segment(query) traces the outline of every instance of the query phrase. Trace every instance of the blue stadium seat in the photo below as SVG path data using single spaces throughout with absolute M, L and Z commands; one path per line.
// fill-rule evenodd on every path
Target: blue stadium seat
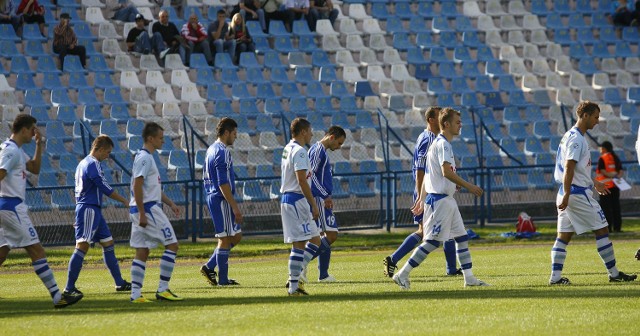
M 113 139 L 118 141 L 122 140 L 126 138 L 118 129 L 117 124 L 115 120 L 107 119 L 106 120 L 102 120 L 100 123 L 100 134 L 104 134 L 108 135 Z
M 574 29 L 579 29 L 588 28 L 591 26 L 589 26 L 585 23 L 584 16 L 582 13 L 577 13 L 573 12 L 569 15 L 568 26 Z
M 162 147 L 158 152 L 159 155 L 164 155 L 162 156 L 168 155 L 172 152 L 171 151 L 176 149 L 178 149 L 174 147 L 173 142 L 170 137 L 165 135 L 164 138 L 164 143 Z
M 260 113 L 258 109 L 257 102 L 257 100 L 253 98 L 249 98 L 245 99 L 241 99 L 240 101 L 240 105 L 239 110 L 240 114 L 247 116 L 252 116 L 256 115 Z
M 99 105 L 88 105 L 83 108 L 83 120 L 93 125 L 99 124 L 102 120 L 106 120 L 105 119 L 102 114 L 102 107 Z
M 291 82 L 292 83 L 286 83 L 282 84 L 281 94 L 283 98 L 285 98 L 289 99 L 301 95 L 300 91 L 295 83 Z
M 600 72 L 599 71 L 596 66 L 593 59 L 590 57 L 588 58 L 584 58 L 579 61 L 578 65 L 578 69 L 582 74 L 587 75 L 592 75 L 598 72 Z
M 243 184 L 243 200 L 248 201 L 259 201 L 257 202 L 267 201 L 271 198 L 263 191 L 259 181 L 244 181 Z
M 218 82 L 214 81 L 208 83 L 207 92 L 207 99 L 210 101 L 224 100 L 228 100 L 229 98 L 226 94 L 224 88 L 224 86 Z
M 637 27 L 624 27 L 622 31 L 622 39 L 627 42 L 636 43 L 640 42 L 640 31 L 639 33 Z
M 435 62 L 440 64 L 447 63 L 452 63 L 453 61 L 448 58 L 447 55 L 446 49 L 442 47 L 435 47 L 430 49 L 430 60 L 431 62 Z
M 315 98 L 313 99 L 322 98 L 330 98 L 329 96 L 324 93 L 324 88 L 323 90 L 324 85 L 322 83 L 315 81 L 311 82 L 307 84 L 306 92 L 306 96 L 309 98 Z
M 568 28 L 561 28 L 559 29 L 554 29 L 553 32 L 554 38 L 554 42 L 555 42 L 562 45 L 563 46 L 567 46 L 576 43 L 576 42 L 572 40 L 571 35 L 570 29 Z
M 595 37 L 593 32 L 591 28 L 590 27 L 588 28 L 584 28 L 578 29 L 577 34 L 577 40 L 581 43 L 587 45 L 591 45 L 598 41 L 599 40 Z
M 474 79 L 479 76 L 481 76 L 481 74 L 478 69 L 478 63 L 475 61 L 468 61 L 462 63 L 462 71 L 465 77 L 467 78 Z
M 23 56 L 19 55 L 11 58 L 11 61 L 10 72 L 17 75 L 22 73 L 35 74 L 30 68 L 27 59 Z
M 256 38 L 265 38 L 269 37 L 269 34 L 265 33 L 262 29 L 259 22 L 258 21 L 254 21 L 248 20 L 250 21 L 246 21 L 246 26 L 249 33 L 251 37 Z M 214 7 L 209 7 L 212 8 Z
M 335 67 L 329 67 L 325 66 L 320 68 L 319 77 L 319 81 L 323 83 L 331 83 L 338 80 Z
M 306 85 L 313 82 L 316 82 L 316 80 L 313 73 L 311 68 L 307 67 L 297 67 L 295 70 L 295 81 L 300 84 Z
M 280 59 L 280 57 L 278 53 L 274 51 L 269 51 L 264 53 L 264 66 L 269 69 L 271 70 L 276 69 L 288 69 L 288 66 L 282 63 Z
M 349 123 L 348 116 L 346 113 L 337 113 L 332 115 L 331 121 L 331 125 L 336 125 L 342 127 L 342 128 L 351 130 L 355 130 L 355 128 Z
M 60 80 L 60 75 L 56 73 L 44 73 L 43 76 L 43 81 L 42 88 L 47 90 L 51 90 L 63 87 L 63 86 Z
M 101 104 L 98 99 L 96 94 L 95 89 L 87 88 L 80 88 L 82 89 L 78 89 L 78 96 L 77 101 L 79 105 L 83 105 L 88 106 L 92 105 L 95 106 L 100 106 L 101 108 Z
M 200 53 L 191 53 L 189 63 L 190 68 L 195 69 L 208 69 L 212 66 L 208 64 L 204 54 Z
M 600 28 L 600 40 L 603 42 L 610 44 L 616 43 L 620 41 L 620 40 L 617 35 L 615 28 L 610 26 Z M 595 44 L 594 47 L 595 48 Z
M 256 53 L 261 54 L 263 54 L 269 51 L 273 51 L 270 46 L 268 38 L 264 37 L 253 37 L 252 35 L 252 37 L 254 44 Z
M 517 86 L 516 85 L 514 78 L 511 76 L 503 76 L 499 77 L 499 85 L 498 90 L 504 92 L 508 92 L 510 93 L 516 91 L 521 91 L 521 89 Z
M 114 71 L 113 69 L 109 68 L 103 55 L 93 55 L 95 56 L 91 56 L 88 62 L 88 70 L 92 72 L 101 73 L 113 73 Z M 97 73 L 96 76 L 97 78 Z
M 508 92 L 509 104 L 520 107 L 525 107 L 531 104 L 526 100 L 526 99 L 523 92 L 519 90 L 517 91 Z M 503 107 L 497 106 L 494 107 L 502 108 Z
M 454 29 L 450 27 L 448 20 L 443 16 L 436 16 L 432 21 L 432 28 L 433 32 L 437 33 L 448 32 L 454 32 Z
M 591 56 L 595 58 L 609 58 L 613 56 L 609 53 L 607 42 L 603 41 L 598 41 L 593 44 Z
M 490 76 L 491 77 L 499 77 L 503 76 L 508 75 L 503 69 L 501 64 L 499 60 L 495 60 L 491 61 L 487 61 L 485 67 L 485 74 Z
M 458 105 L 455 102 L 453 94 L 449 93 L 444 93 L 437 95 L 436 99 L 437 105 L 442 106 L 454 106 Z
M 237 82 L 232 85 L 232 97 L 235 101 L 236 100 L 252 98 L 254 97 L 249 93 L 247 86 L 247 84 Z
M 440 45 L 448 49 L 453 49 L 462 46 L 462 43 L 458 41 L 456 32 L 443 32 L 441 33 L 440 34 Z
M 500 109 L 504 108 L 505 105 L 499 92 L 495 91 L 497 92 L 492 92 L 484 93 L 485 99 L 485 105 L 495 109 Z
M 293 46 L 293 43 L 290 36 L 280 36 L 275 38 L 274 44 L 274 48 L 273 49 L 281 53 L 286 54 L 298 51 L 298 49 Z M 271 23 L 278 22 L 282 23 L 280 21 L 271 21 Z
M 405 32 L 403 33 L 409 32 L 405 29 L 401 19 L 398 17 L 394 16 L 387 19 L 386 28 L 387 35 L 388 34 L 393 34 L 401 32 Z
M 533 100 L 538 106 L 549 107 L 553 104 L 546 90 L 539 90 L 533 92 Z
M 227 116 L 232 118 L 235 114 L 231 105 L 231 100 L 225 99 L 214 100 L 214 107 L 215 115 L 218 117 L 223 117 Z
M 431 30 L 427 27 L 426 22 L 424 18 L 419 16 L 414 16 L 410 19 L 409 24 L 409 31 L 414 34 L 430 32 Z
M 59 167 L 62 172 L 75 172 L 76 167 L 79 162 L 76 155 L 74 154 L 69 153 L 65 153 L 60 155 L 59 162 Z
M 528 132 L 526 127 L 527 123 L 525 122 L 515 122 L 508 125 L 509 135 L 514 139 L 520 141 L 524 140 L 530 135 Z
M 37 61 L 37 66 L 36 68 L 38 73 L 52 73 L 59 74 L 62 72 L 57 68 L 56 63 L 52 56 L 42 56 L 44 57 L 39 57 Z M 68 56 L 71 57 L 78 57 L 76 56 Z M 67 57 L 65 57 L 66 61 Z
M 143 140 L 141 136 L 137 135 L 135 136 L 130 136 L 127 141 L 127 147 L 132 154 L 135 153 L 143 147 Z
M 74 124 L 74 122 L 79 118 L 77 118 L 75 110 L 76 110 L 76 105 L 60 105 L 62 106 L 58 106 L 57 113 L 57 118 L 55 118 L 59 121 L 62 121 L 64 125 L 70 126 Z
M 629 103 L 624 102 L 626 103 L 621 104 L 620 109 L 620 117 L 622 120 L 626 120 L 635 119 L 640 117 L 637 106 Z M 630 130 L 634 131 L 634 128 Z
M 37 212 L 46 211 L 52 210 L 50 204 L 46 203 L 43 198 L 40 190 L 34 189 L 27 189 L 25 202 L 27 205 L 29 211 Z
M 163 192 L 171 199 L 172 199 L 175 204 L 180 205 L 186 205 L 187 203 L 186 197 L 184 193 L 180 184 L 163 184 L 162 189 L 163 187 Z
M 548 152 L 543 152 L 545 153 L 539 153 L 535 155 L 535 165 L 539 165 L 540 166 L 545 165 L 547 166 L 556 164 L 555 163 L 555 159 L 554 155 Z
M 472 108 L 479 108 L 483 106 L 479 101 L 477 96 L 475 92 L 465 92 L 467 93 L 462 93 L 461 98 L 461 105 L 464 106 Z
M 35 83 L 34 79 L 34 75 L 29 73 L 20 73 L 22 74 L 18 74 L 16 80 L 15 89 L 22 91 L 33 90 L 38 89 L 38 88 Z
M 422 33 L 418 33 L 416 36 L 416 46 L 422 48 L 422 50 L 434 48 L 439 46 L 439 43 L 434 42 L 432 33 L 430 32 L 426 32 Z
M 470 62 L 474 61 L 467 47 L 456 47 L 454 51 L 453 60 L 456 63 Z
M 603 99 L 605 103 L 616 106 L 623 104 L 623 103 L 627 101 L 621 96 L 618 88 L 616 87 L 610 87 L 612 88 L 607 88 L 604 90 Z
M 105 90 L 119 88 L 113 81 L 110 74 L 107 72 L 95 72 L 94 77 L 94 84 L 97 88 Z
M 367 81 L 359 81 L 355 83 L 355 96 L 357 97 L 361 97 L 363 98 L 369 96 L 376 96 L 376 94 L 374 93 L 370 83 Z
M 396 2 L 395 5 L 395 15 L 400 18 L 404 20 L 409 20 L 416 16 L 411 10 L 411 4 L 407 2 Z
M 246 69 L 262 69 L 262 67 L 258 62 L 254 52 L 244 52 L 240 54 L 239 63 L 240 67 Z
M 423 65 L 428 65 L 429 61 L 424 57 L 422 49 L 418 47 L 414 47 L 407 50 L 407 61 L 408 63 L 416 66 Z
M 491 155 L 489 156 L 485 156 L 486 161 L 485 164 L 486 167 L 503 167 L 504 165 L 502 158 L 500 155 Z
M 115 104 L 110 107 L 109 112 L 109 117 L 117 123 L 120 124 L 124 124 L 128 122 L 131 118 L 129 114 L 128 105 L 126 104 Z
M 627 101 L 631 103 L 637 104 L 640 103 L 640 87 L 632 87 L 628 89 L 627 94 Z
M 335 66 L 335 64 L 330 60 L 328 55 L 325 51 L 321 50 L 315 52 L 313 52 L 312 55 L 311 63 L 313 67 L 318 67 L 318 68 L 331 66 Z
M 476 91 L 482 93 L 491 93 L 496 91 L 492 84 L 491 79 L 487 76 L 478 76 L 476 79 Z
M 309 27 L 306 21 L 307 20 L 297 20 L 293 22 L 292 31 L 293 35 L 300 37 L 298 38 L 305 37 L 309 37 L 313 38 L 318 35 L 317 34 L 317 33 L 310 31 Z
M 486 45 L 479 39 L 478 34 L 476 31 L 470 30 L 472 31 L 465 31 L 462 36 L 462 42 L 465 46 L 473 48 L 478 48 Z
M 388 11 L 386 3 L 382 3 L 376 2 L 378 3 L 372 3 L 371 8 L 371 16 L 380 20 L 386 20 L 395 16 Z
M 313 129 L 320 130 L 322 130 L 326 129 L 323 116 L 321 114 L 317 113 L 309 112 L 311 113 L 308 113 L 306 118 L 311 124 Z
M 349 186 L 349 192 L 359 197 L 366 198 L 375 196 L 375 192 L 370 188 L 368 183 L 365 177 L 361 176 L 352 176 L 347 178 Z
M 264 103 L 264 113 L 268 115 L 279 115 L 284 111 L 281 102 L 279 98 L 273 98 L 273 96 L 265 98 L 264 97 L 265 102 Z M 262 99 L 263 98 L 257 97 L 258 99 Z
M 635 57 L 638 55 L 632 51 L 629 45 L 629 43 L 623 42 L 617 42 L 615 45 L 615 49 L 614 54 L 616 57 L 625 58 L 631 57 Z
M 39 175 L 37 187 L 52 187 L 57 186 L 59 185 L 57 176 L 55 172 L 43 172 L 41 171 Z M 49 161 L 47 160 L 42 160 L 45 161 Z
M 8 40 L 0 40 L 0 56 L 7 58 L 10 58 L 18 56 L 22 56 L 22 53 L 19 52 L 14 41 Z M 26 54 L 29 56 L 32 56 L 30 55 Z M 26 49 L 25 52 L 26 53 Z
M 289 37 L 292 35 L 286 29 L 283 21 L 270 20 L 268 30 L 270 35 L 277 38 L 282 37 Z
M 25 93 L 24 104 L 25 106 L 34 107 L 47 107 L 47 108 L 51 105 L 45 101 L 43 97 L 43 91 L 38 89 L 34 89 L 32 90 L 27 90 Z
M 120 88 L 116 87 L 112 88 L 106 88 L 104 94 L 104 103 L 108 104 L 117 105 L 123 105 L 127 103 L 122 96 L 120 90 Z
M 546 27 L 549 29 L 564 29 L 570 27 L 563 23 L 561 16 L 558 14 L 554 13 L 547 16 L 546 21 Z
M 317 45 L 315 41 L 315 38 L 310 36 L 301 36 L 298 40 L 298 50 L 306 53 L 309 54 L 317 51 L 321 51 L 321 50 Z M 301 22 L 299 21 L 294 21 L 297 22 Z
M 498 60 L 494 57 L 493 52 L 492 52 L 490 47 L 484 45 L 478 47 L 477 53 L 476 57 L 478 62 L 487 62 L 488 65 L 491 61 L 493 65 L 498 64 L 500 64 Z M 487 73 L 494 72 L 488 70 L 487 69 Z M 504 72 L 501 73 L 504 74 Z
M 18 42 L 21 40 L 17 35 L 12 25 L 10 24 L 0 24 L 0 39 L 3 40 Z
M 441 10 L 440 14 L 444 17 L 449 18 L 456 18 L 461 15 L 458 11 L 456 2 L 441 2 Z
M 257 85 L 256 98 L 259 99 L 265 100 L 269 98 L 273 98 L 277 96 L 276 95 L 270 83 L 262 83 Z M 279 103 L 279 98 L 278 101 Z
M 577 0 L 576 3 L 576 10 L 580 13 L 587 14 L 591 14 L 596 12 L 596 10 L 591 7 L 591 1 L 589 0 Z
M 168 164 L 168 168 L 172 170 L 174 170 L 178 168 L 189 168 L 189 160 L 186 151 L 181 149 L 175 149 L 170 151 L 169 155 Z
M 448 91 L 445 86 L 443 80 L 439 77 L 435 77 L 431 79 L 430 79 L 427 84 L 427 92 L 432 95 L 447 93 Z
M 464 76 L 459 75 L 453 62 L 449 62 L 451 63 L 440 63 L 439 66 L 439 74 L 440 76 L 450 80 L 455 78 L 462 77 Z
M 522 181 L 520 174 L 521 175 L 518 171 L 512 170 L 505 170 L 502 175 L 502 178 L 505 186 L 510 190 L 514 191 L 527 190 L 529 186 Z
M 588 58 L 592 57 L 586 52 L 586 50 L 583 45 L 581 39 L 580 42 L 570 45 L 569 52 L 569 56 L 572 58 L 580 60 L 584 58 Z
M 501 148 L 502 146 L 501 151 L 505 153 L 507 153 L 513 155 L 520 152 L 516 141 L 512 138 L 505 138 L 499 141 Z
M 229 69 L 237 70 L 237 66 L 232 63 L 231 56 L 227 53 L 217 53 L 216 52 L 214 64 L 215 62 L 215 68 L 220 70 Z
M 550 138 L 549 139 L 549 152 L 555 155 L 559 146 L 562 136 L 554 136 Z
M 274 176 L 273 166 L 271 165 L 262 164 L 256 166 L 256 173 L 255 177 L 259 178 L 272 177 Z
M 626 179 L 631 183 L 636 185 L 640 184 L 640 166 L 636 165 L 630 165 L 630 166 L 626 168 Z
M 290 84 L 294 82 L 293 81 L 289 79 L 287 71 L 285 68 L 272 68 L 270 72 L 271 72 L 270 81 L 271 82 L 282 85 L 286 84 Z
M 543 153 L 547 153 L 547 151 L 543 148 L 542 144 L 538 138 L 532 137 L 530 137 L 526 139 L 525 138 L 524 149 L 525 154 L 532 156 L 536 156 Z
M 420 1 L 422 2 L 418 2 L 418 7 L 417 11 L 418 15 L 419 15 L 425 18 L 429 18 L 430 19 L 435 17 L 440 14 L 435 12 L 432 2 L 424 1 Z
M 74 104 L 68 94 L 68 90 L 65 88 L 59 88 L 51 90 L 51 97 L 50 99 L 53 106 L 56 107 L 61 105 L 63 106 L 70 105 L 74 105 Z
M 324 115 L 332 116 L 336 111 L 337 112 L 333 107 L 333 105 L 330 97 L 320 97 L 314 99 L 314 108 L 315 112 L 321 113 Z
M 47 38 L 41 35 L 39 27 L 38 24 L 33 23 L 35 24 L 23 24 L 22 27 L 22 36 L 23 40 L 32 41 L 37 41 L 42 42 L 47 41 Z
M 213 72 L 214 71 L 210 68 L 200 68 L 196 70 L 196 84 L 204 86 L 206 86 L 210 83 L 216 81 Z
M 491 136 L 492 137 L 497 141 L 499 141 L 508 137 L 503 131 L 501 125 L 497 124 L 487 124 L 486 127 L 487 130 Z
M 430 63 L 425 63 L 427 64 L 418 64 L 416 65 L 415 74 L 415 78 L 421 80 L 428 80 L 433 77 L 433 75 L 430 68 Z
M 531 9 L 532 13 L 537 15 L 540 16 L 546 16 L 552 13 L 547 7 L 546 2 L 545 0 L 532 0 L 531 3 Z
M 45 152 L 52 158 L 56 159 L 60 157 L 60 155 L 67 153 L 66 149 L 65 148 L 63 140 L 59 138 L 48 138 L 46 141 L 46 148 Z
M 405 51 L 409 49 L 414 47 L 414 44 L 410 41 L 408 33 L 403 33 L 399 32 L 393 34 L 393 39 L 392 44 L 393 48 L 399 51 Z

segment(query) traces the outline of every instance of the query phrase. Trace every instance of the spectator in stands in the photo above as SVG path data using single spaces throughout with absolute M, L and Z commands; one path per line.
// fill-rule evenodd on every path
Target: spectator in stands
M 189 21 L 183 25 L 181 32 L 182 35 L 189 45 L 190 49 L 195 53 L 204 53 L 206 60 L 209 65 L 213 65 L 213 59 L 210 46 L 208 41 L 207 34 L 204 27 L 198 20 L 198 16 L 194 13 L 189 17 Z
M 47 37 L 45 31 L 44 6 L 40 5 L 37 0 L 22 0 L 20 3 L 16 12 L 18 15 L 22 15 L 23 22 L 28 24 L 37 23 L 39 27 L 42 36 Z
M 246 27 L 244 19 L 240 13 L 237 13 L 233 16 L 231 24 L 229 28 L 230 34 L 236 42 L 236 47 L 234 63 L 238 64 L 240 55 L 243 52 L 255 52 L 255 47 L 250 35 Z
M 264 32 L 268 31 L 265 19 L 265 13 L 263 8 L 262 10 L 259 0 L 241 0 L 238 5 L 234 6 L 233 10 L 230 15 L 234 16 L 236 13 L 240 13 L 244 21 L 259 21 L 261 27 Z M 249 14 L 249 16 L 246 15 Z
M 12 0 L 0 0 L 0 24 L 11 24 L 13 27 L 16 33 L 18 33 L 21 27 L 22 23 L 22 18 L 16 15 L 14 5 Z
M 128 0 L 118 0 L 117 6 L 113 8 L 114 12 L 113 17 L 112 15 L 112 20 L 116 20 L 126 22 L 135 22 L 137 15 L 140 14 L 136 7 L 126 1 Z M 145 25 L 149 25 L 150 21 L 145 19 Z
M 285 0 L 260 0 L 261 6 L 265 10 L 266 25 L 268 28 L 270 20 L 283 21 L 288 30 L 291 31 L 291 23 L 289 13 L 285 9 L 281 8 L 283 5 Z
M 310 29 L 315 29 L 315 22 L 312 28 L 312 21 L 309 14 L 309 0 L 286 0 L 286 7 L 289 17 L 287 22 L 285 22 L 285 25 L 290 24 L 287 28 L 291 32 L 291 26 L 294 20 L 298 20 L 303 19 L 307 20 Z
M 613 181 L 614 178 L 622 177 L 623 173 L 621 162 L 618 156 L 614 153 L 612 145 L 610 141 L 604 141 L 600 147 L 600 151 L 601 155 L 596 168 L 596 180 L 602 182 L 609 191 L 609 194 L 600 195 L 599 203 L 607 220 L 610 232 L 621 232 L 621 226 L 622 222 L 620 204 L 620 190 Z
M 310 29 L 315 32 L 317 21 L 321 19 L 329 19 L 333 26 L 338 16 L 339 12 L 333 5 L 331 0 L 310 0 L 309 21 Z
M 611 6 L 612 13 L 611 17 L 614 25 L 619 26 L 629 26 L 634 18 L 634 9 L 633 5 L 626 0 L 621 0 L 617 1 L 612 1 Z
M 152 29 L 153 34 L 158 33 L 162 36 L 166 49 L 160 53 L 160 58 L 163 59 L 166 54 L 173 53 L 179 53 L 182 60 L 183 64 L 187 65 L 188 63 L 187 52 L 188 46 L 177 27 L 173 23 L 169 22 L 168 13 L 166 10 L 161 10 L 158 16 L 160 20 L 153 24 Z
M 236 42 L 234 38 L 230 35 L 229 26 L 226 22 L 226 13 L 223 9 L 219 9 L 217 13 L 217 19 L 209 25 L 207 32 L 210 40 L 210 45 L 212 45 L 215 53 L 221 53 L 225 51 L 228 52 L 232 60 L 235 58 Z
M 63 69 L 64 59 L 67 54 L 75 55 L 79 56 L 82 67 L 86 67 L 86 50 L 84 46 L 78 44 L 75 32 L 69 23 L 70 21 L 70 16 L 67 12 L 60 14 L 60 23 L 54 28 L 53 51 L 59 54 L 61 69 Z
M 162 51 L 166 49 L 161 34 L 157 32 L 150 38 L 146 28 L 145 27 L 145 18 L 140 14 L 138 14 L 135 21 L 136 25 L 129 32 L 126 39 L 128 50 L 144 54 L 148 54 L 153 51 L 157 58 Z

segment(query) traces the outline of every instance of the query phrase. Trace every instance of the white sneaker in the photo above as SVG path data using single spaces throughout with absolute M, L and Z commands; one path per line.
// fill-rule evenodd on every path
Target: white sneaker
M 409 290 L 410 288 L 410 281 L 408 277 L 404 277 L 399 274 L 401 273 L 396 273 L 392 278 L 394 282 L 398 285 L 404 290 Z
M 490 284 L 484 282 L 474 277 L 473 279 L 465 280 L 465 284 L 464 285 L 465 287 L 476 286 L 490 286 Z
M 159 55 L 161 59 L 164 59 L 167 54 L 170 50 L 170 48 L 166 48 L 168 49 L 163 50 Z
M 307 267 L 304 267 L 301 272 L 299 280 L 305 283 L 307 283 Z
M 337 279 L 330 275 L 328 275 L 328 276 L 322 279 L 319 279 L 318 282 L 324 283 L 328 283 L 337 282 Z

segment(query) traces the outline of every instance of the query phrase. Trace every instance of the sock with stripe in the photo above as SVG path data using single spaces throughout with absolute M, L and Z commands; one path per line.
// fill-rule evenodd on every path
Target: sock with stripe
M 83 261 L 85 256 L 85 253 L 79 249 L 76 248 L 70 259 L 68 267 L 68 276 L 67 283 L 65 287 L 65 291 L 70 291 L 74 289 L 76 282 L 78 278 L 83 265 Z
M 103 256 L 104 262 L 111 274 L 114 280 L 116 286 L 120 286 L 124 284 L 124 280 L 122 277 L 121 272 L 118 261 L 115 255 L 115 245 L 110 245 L 112 246 L 103 247 Z
M 556 238 L 554 245 L 551 252 L 552 268 L 552 272 L 550 282 L 554 282 L 558 281 L 561 277 L 563 268 L 567 253 L 566 248 L 568 243 L 558 238 Z
M 228 276 L 228 261 L 229 257 L 230 249 L 219 248 L 217 255 L 217 262 L 218 268 L 219 284 L 225 285 L 229 283 Z
M 398 263 L 401 259 L 414 249 L 420 242 L 422 238 L 420 235 L 414 232 L 405 238 L 405 240 L 391 256 L 391 258 L 394 263 Z
M 32 265 L 35 272 L 48 290 L 53 300 L 54 304 L 58 303 L 61 298 L 61 293 L 59 289 L 53 273 L 49 266 L 46 258 L 42 258 L 33 262 Z
M 141 296 L 141 289 L 143 285 L 145 274 L 146 266 L 146 262 L 136 259 L 134 259 L 132 263 L 131 272 L 131 281 L 132 285 L 131 296 L 131 300 L 135 300 Z
M 292 293 L 296 291 L 298 287 L 298 283 L 300 276 L 304 259 L 304 255 L 305 251 L 300 249 L 292 248 L 291 251 L 288 264 L 289 270 L 289 293 Z
M 331 245 L 326 237 L 322 237 L 320 246 L 318 254 L 318 261 L 319 279 L 323 279 L 329 276 L 328 271 L 330 262 L 331 252 Z
M 620 274 L 616 266 L 616 261 L 614 252 L 613 245 L 607 234 L 601 236 L 597 236 L 596 239 L 597 250 L 607 269 L 609 274 L 613 277 L 616 277 Z
M 169 282 L 171 278 L 174 269 L 177 253 L 170 250 L 165 250 L 160 260 L 160 279 L 158 288 L 158 292 L 166 291 L 169 287 Z
M 447 274 L 454 274 L 457 270 L 456 252 L 455 241 L 453 240 L 449 240 L 443 243 L 443 247 L 446 263 Z
M 402 268 L 399 273 L 405 275 L 403 276 L 408 276 L 412 269 L 419 266 L 426 258 L 428 254 L 434 251 L 440 246 L 440 242 L 435 240 L 427 240 L 421 244 L 415 249 L 413 253 L 409 259 Z
M 474 278 L 472 270 L 472 262 L 470 252 L 468 246 L 468 241 L 469 239 L 467 235 L 454 238 L 456 246 L 456 254 L 462 270 L 463 274 L 465 280 Z
M 217 255 L 219 250 L 220 249 L 216 248 L 213 253 L 209 260 L 206 264 L 207 268 L 211 270 L 214 270 L 217 265 Z
M 303 259 L 302 269 L 304 269 L 313 258 L 315 256 L 317 256 L 319 248 L 318 246 L 310 242 L 307 242 L 305 246 L 304 252 Z

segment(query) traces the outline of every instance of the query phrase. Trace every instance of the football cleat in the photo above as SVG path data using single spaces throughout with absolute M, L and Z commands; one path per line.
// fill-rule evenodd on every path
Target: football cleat
M 131 291 L 131 283 L 125 280 L 123 284 L 119 286 L 115 286 L 115 290 L 118 292 L 127 291 Z
M 301 272 L 300 275 L 300 281 L 304 282 L 308 282 L 307 279 L 307 267 L 304 267 Z
M 71 305 L 75 304 L 83 298 L 83 294 L 82 293 L 76 294 L 72 292 L 63 292 L 59 301 L 53 304 L 56 309 L 64 308 Z
M 200 272 L 207 280 L 212 286 L 216 286 L 218 285 L 217 278 L 217 273 L 213 270 L 209 269 L 206 265 L 203 265 L 200 270 Z
M 168 289 L 162 292 L 156 292 L 156 298 L 159 300 L 176 301 L 180 301 L 185 300 L 182 298 L 177 296 L 170 291 L 170 289 Z
M 633 274 L 632 275 L 628 275 L 622 272 L 619 272 L 619 275 L 616 277 L 611 277 L 613 276 L 609 275 L 609 282 L 629 282 L 634 281 L 637 277 L 637 275 Z
M 295 292 L 289 293 L 288 292 L 289 296 L 305 296 L 310 295 L 303 289 L 299 288 L 294 291 Z
M 549 281 L 549 285 L 570 285 L 571 283 L 568 278 L 564 277 L 562 277 L 556 281 Z
M 83 296 L 83 293 L 81 291 L 74 287 L 74 288 L 70 290 L 66 290 L 66 288 L 63 293 L 67 295 L 71 295 L 76 296 L 78 295 Z
M 459 268 L 453 273 L 447 273 L 447 276 L 458 276 L 463 275 L 462 269 L 460 268 Z
M 388 277 L 393 277 L 394 273 L 397 268 L 397 264 L 392 261 L 391 256 L 387 256 L 383 261 L 384 267 L 384 275 Z
M 635 258 L 640 261 L 640 250 L 639 248 L 636 254 L 635 253 Z
M 474 277 L 473 279 L 469 279 L 467 282 L 466 280 L 464 285 L 465 287 L 478 286 L 490 286 L 490 284 L 484 282 Z
M 154 301 L 144 298 L 146 297 L 141 296 L 135 299 L 131 299 L 131 301 L 130 302 L 134 304 L 140 304 L 151 303 Z
M 398 285 L 404 290 L 409 290 L 410 288 L 410 282 L 409 278 L 405 277 L 403 277 L 399 274 L 395 274 L 392 279 Z
M 218 283 L 219 288 L 220 287 L 231 286 L 236 286 L 240 285 L 236 280 L 232 279 L 228 279 L 228 282 L 224 284 L 222 283 Z
M 318 282 L 325 283 L 337 282 L 337 279 L 334 277 L 330 275 L 329 275 L 326 277 L 318 280 Z

